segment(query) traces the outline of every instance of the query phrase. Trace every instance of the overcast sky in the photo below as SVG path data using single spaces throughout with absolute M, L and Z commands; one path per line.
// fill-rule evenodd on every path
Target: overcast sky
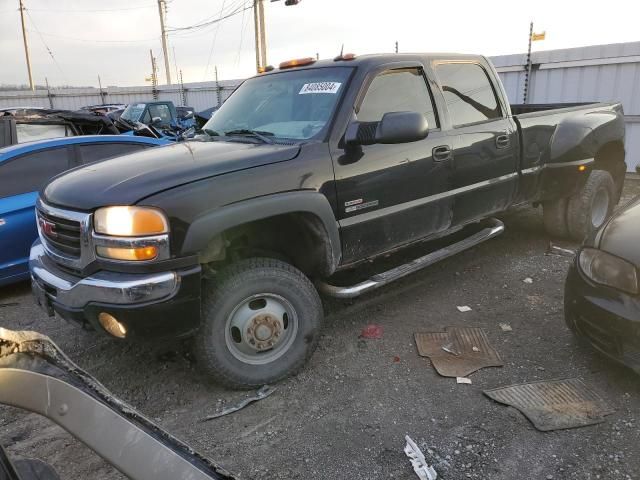
M 549 0 L 522 1 L 466 0 L 431 1 L 427 0 L 304 0 L 297 6 L 285 7 L 284 1 L 273 3 L 265 1 L 268 48 L 268 63 L 276 64 L 286 59 L 305 56 L 334 57 L 345 44 L 345 52 L 366 53 L 392 51 L 397 40 L 401 51 L 451 51 L 494 55 L 526 52 L 529 21 L 534 20 L 536 31 L 547 31 L 547 40 L 533 44 L 535 49 L 541 50 L 640 40 L 637 8 L 632 1 L 612 0 L 603 1 Z M 30 14 L 26 17 L 34 79 L 39 85 L 47 77 L 51 85 L 97 85 L 97 75 L 101 76 L 103 85 L 143 85 L 150 73 L 149 48 L 153 49 L 159 63 L 161 84 L 165 81 L 156 0 L 23 0 Z M 255 64 L 252 9 L 202 29 L 175 32 L 169 38 L 171 70 L 175 74 L 175 63 L 182 70 L 185 82 L 212 80 L 216 64 L 222 79 L 245 77 L 254 74 Z M 0 0 L 0 84 L 28 83 L 17 0 Z M 170 28 L 183 27 L 214 19 L 252 4 L 252 0 L 169 0 L 167 22 Z

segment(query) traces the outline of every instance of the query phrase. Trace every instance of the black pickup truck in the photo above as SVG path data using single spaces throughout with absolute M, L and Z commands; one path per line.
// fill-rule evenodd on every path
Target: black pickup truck
M 251 387 L 276 381 L 299 369 L 315 349 L 323 316 L 319 291 L 338 297 L 355 297 L 500 233 L 505 227 L 491 216 L 521 204 L 543 205 L 545 222 L 551 234 L 581 238 L 601 225 L 619 199 L 625 173 L 623 116 L 620 104 L 591 104 L 552 109 L 547 106 L 510 106 L 495 70 L 484 56 L 439 54 L 342 55 L 332 60 L 298 59 L 245 81 L 203 128 L 207 134 L 196 140 L 73 170 L 51 181 L 42 191 L 37 206 L 40 239 L 31 250 L 30 264 L 35 298 L 49 314 L 76 320 L 121 339 L 159 335 L 193 336 L 197 362 L 210 376 L 233 387 Z M 432 240 L 451 241 L 439 249 L 350 285 L 335 284 L 342 271 L 413 244 Z

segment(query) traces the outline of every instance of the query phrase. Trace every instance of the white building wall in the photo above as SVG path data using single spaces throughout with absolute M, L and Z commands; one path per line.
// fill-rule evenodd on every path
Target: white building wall
M 626 134 L 626 160 L 630 171 L 634 171 L 636 166 L 640 164 L 640 42 L 603 45 L 566 49 L 532 52 L 532 74 L 528 103 L 618 102 L 622 102 L 625 114 Z M 523 103 L 526 54 L 516 54 L 493 57 L 491 58 L 502 80 L 511 103 Z

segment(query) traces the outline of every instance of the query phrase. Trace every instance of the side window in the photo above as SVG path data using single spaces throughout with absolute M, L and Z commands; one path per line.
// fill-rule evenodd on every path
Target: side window
M 366 122 L 373 122 L 380 121 L 385 113 L 404 111 L 410 111 L 422 113 L 426 117 L 431 128 L 437 128 L 438 124 L 434 110 L 434 105 L 426 82 L 420 68 L 407 68 L 386 71 L 378 75 L 370 85 L 357 115 L 359 121 Z
M 471 63 L 445 63 L 436 66 L 436 70 L 443 92 L 446 104 L 454 126 L 458 126 L 502 117 L 502 112 L 492 85 L 486 72 L 480 65 Z
M 171 113 L 168 105 L 160 104 L 156 104 L 158 105 L 153 105 L 149 106 L 149 110 L 152 120 L 157 117 L 161 118 L 161 123 L 167 125 L 171 123 Z
M 23 143 L 32 141 L 48 139 L 69 136 L 71 136 L 67 129 L 66 125 L 62 124 L 26 124 L 16 123 L 16 134 L 18 143 Z
M 36 191 L 40 190 L 49 179 L 69 168 L 69 151 L 65 146 L 60 148 L 45 150 L 23 155 L 6 162 L 0 163 L 0 198 Z
M 103 143 L 105 144 L 78 145 L 78 150 L 80 154 L 80 164 L 84 165 L 124 155 L 143 150 L 150 147 L 149 145 L 118 143 Z

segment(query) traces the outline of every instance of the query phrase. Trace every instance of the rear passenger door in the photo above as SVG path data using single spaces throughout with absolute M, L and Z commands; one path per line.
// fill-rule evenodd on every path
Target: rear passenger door
M 450 221 L 451 199 L 437 194 L 449 190 L 451 173 L 450 154 L 452 147 L 447 136 L 441 129 L 431 93 L 422 66 L 384 69 L 374 73 L 364 84 L 360 104 L 354 106 L 357 121 L 373 129 L 386 113 L 408 111 L 422 113 L 429 123 L 429 135 L 423 140 L 407 143 L 362 145 L 357 153 L 345 151 L 336 152 L 334 167 L 337 183 L 338 209 L 343 245 L 343 261 L 347 263 L 375 255 L 448 228 Z M 441 151 L 446 152 L 434 158 Z
M 473 61 L 437 61 L 434 66 L 447 109 L 454 146 L 453 156 L 454 160 L 453 191 L 455 198 L 452 226 L 463 224 L 505 210 L 511 203 L 516 193 L 518 180 L 517 167 L 519 147 L 516 127 L 512 119 L 508 118 L 506 110 L 494 86 L 497 80 L 483 64 Z

